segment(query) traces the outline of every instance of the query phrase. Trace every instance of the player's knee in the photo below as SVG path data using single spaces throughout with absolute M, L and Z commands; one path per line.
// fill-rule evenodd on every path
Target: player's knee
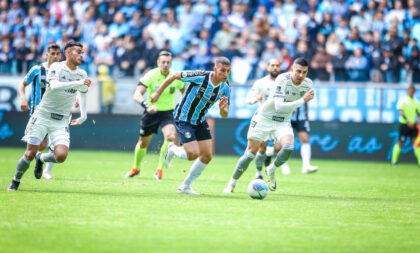
M 187 152 L 187 156 L 188 160 L 194 160 L 199 156 L 199 152 L 197 151 L 189 151 L 191 152 Z
M 282 149 L 284 152 L 288 152 L 289 153 L 293 152 L 294 148 L 294 144 L 286 143 L 282 145 Z
M 206 154 L 204 155 L 200 155 L 200 161 L 206 164 L 207 164 L 211 161 L 212 157 L 212 155 L 210 154 Z
M 27 150 L 25 153 L 26 160 L 27 158 L 30 162 L 31 161 L 35 158 L 37 152 L 32 150 Z
M 172 142 L 175 141 L 175 134 L 167 134 L 169 135 L 165 136 L 165 140 Z
M 65 161 L 67 157 L 67 153 L 61 152 L 57 153 L 56 154 L 56 159 L 58 163 L 61 163 Z
M 262 154 L 265 154 L 267 147 L 268 146 L 262 146 L 259 148 L 259 152 Z
M 40 145 L 38 150 L 41 151 L 46 149 L 46 143 L 42 142 Z

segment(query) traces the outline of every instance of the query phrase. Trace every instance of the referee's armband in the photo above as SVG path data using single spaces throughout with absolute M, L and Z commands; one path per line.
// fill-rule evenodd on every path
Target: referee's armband
M 143 108 L 147 110 L 147 109 L 150 105 L 148 103 L 144 101 L 145 102 L 143 102 L 140 104 Z

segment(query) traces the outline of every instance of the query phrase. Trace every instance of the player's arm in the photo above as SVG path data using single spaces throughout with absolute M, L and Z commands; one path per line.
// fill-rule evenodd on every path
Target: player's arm
M 74 126 L 78 126 L 82 124 L 86 121 L 87 117 L 87 93 L 79 92 L 79 103 L 80 113 L 80 117 L 76 119 L 71 121 L 71 125 Z
M 152 105 L 150 105 L 145 101 L 144 96 L 147 90 L 146 86 L 144 85 L 140 82 L 140 83 L 137 87 L 133 97 L 134 100 L 144 108 L 147 112 L 152 114 L 157 112 L 157 107 Z
M 181 96 L 184 94 L 185 90 L 185 86 L 181 89 L 180 90 Z
M 163 82 L 159 89 L 154 92 L 151 97 L 151 101 L 152 103 L 157 102 L 160 96 L 167 87 L 175 80 L 181 80 L 181 72 L 176 72 L 169 74 L 169 75 Z
M 295 101 L 291 102 L 285 102 L 285 96 L 281 94 L 277 94 L 277 92 L 274 96 L 275 111 L 293 110 L 303 105 L 303 104 L 308 102 L 314 98 L 314 90 L 310 90 L 301 98 Z
M 19 84 L 18 88 L 18 92 L 20 97 L 21 102 L 20 106 L 22 111 L 25 111 L 29 109 L 29 107 L 26 96 L 25 91 L 26 86 L 27 86 L 30 84 L 24 80 Z
M 51 79 L 49 83 L 51 89 L 54 90 L 63 90 L 77 87 L 83 85 L 90 87 L 91 83 L 91 80 L 87 78 L 81 80 L 66 82 L 60 82 L 60 81 L 55 79 Z

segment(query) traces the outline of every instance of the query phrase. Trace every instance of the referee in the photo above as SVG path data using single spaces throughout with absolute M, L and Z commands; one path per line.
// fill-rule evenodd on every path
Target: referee
M 418 132 L 416 125 L 416 116 L 419 117 L 420 113 L 420 101 L 414 98 L 415 90 L 415 86 L 411 85 L 407 90 L 408 96 L 400 98 L 397 104 L 397 108 L 399 112 L 399 139 L 393 148 L 392 155 L 391 166 L 396 167 L 401 149 L 403 145 L 407 138 L 410 138 L 414 145 Z M 414 147 L 414 153 L 417 159 L 419 166 L 420 164 L 420 147 Z

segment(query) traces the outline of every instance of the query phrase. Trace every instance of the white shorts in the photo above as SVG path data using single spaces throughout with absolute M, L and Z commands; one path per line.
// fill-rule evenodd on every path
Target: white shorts
M 272 139 L 274 143 L 279 143 L 281 138 L 286 135 L 294 136 L 293 129 L 290 122 L 281 122 L 272 120 L 259 115 L 254 115 L 251 121 L 247 136 L 247 138 L 263 142 L 267 140 Z
M 42 112 L 36 110 L 34 114 L 30 118 L 25 130 L 25 135 L 22 140 L 30 144 L 35 145 L 39 145 L 44 139 L 47 133 L 49 137 L 49 141 L 53 146 L 62 145 L 69 147 L 70 143 L 69 122 L 70 116 L 64 116 L 50 113 Z

